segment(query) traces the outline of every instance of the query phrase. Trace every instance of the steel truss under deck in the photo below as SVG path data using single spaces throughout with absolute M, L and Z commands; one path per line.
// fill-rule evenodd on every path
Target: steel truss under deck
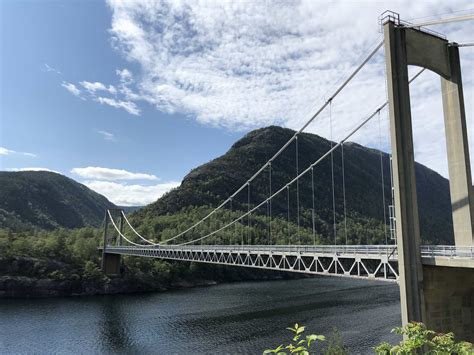
M 398 255 L 396 246 L 373 245 L 361 246 L 342 246 L 321 245 L 317 246 L 283 245 L 188 245 L 180 246 L 176 245 L 138 246 L 117 246 L 107 245 L 105 253 L 110 254 L 116 254 L 215 264 L 311 274 L 354 278 L 373 279 L 384 281 L 398 281 Z M 430 264 L 437 258 L 449 260 L 457 259 L 474 262 L 474 247 L 438 246 L 421 246 L 421 255 L 423 263 Z
M 367 278 L 394 281 L 398 281 L 398 268 L 393 247 L 383 247 L 373 246 L 369 248 L 356 247 L 338 248 L 331 247 L 273 246 L 187 246 L 134 247 L 124 246 L 119 247 L 111 246 L 106 248 L 107 253 L 157 258 L 173 260 L 189 261 L 273 270 L 320 275 L 326 275 L 357 278 Z

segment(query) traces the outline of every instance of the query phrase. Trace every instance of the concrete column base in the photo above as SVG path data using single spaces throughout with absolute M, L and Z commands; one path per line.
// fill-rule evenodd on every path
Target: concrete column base
M 120 274 L 121 264 L 121 255 L 119 254 L 114 254 L 104 253 L 102 257 L 103 257 L 102 264 L 102 270 L 104 274 L 109 275 L 113 275 Z
M 473 268 L 446 267 L 423 265 L 423 283 L 425 306 L 425 323 L 428 328 L 442 333 L 453 332 L 458 340 L 474 342 L 474 272 Z

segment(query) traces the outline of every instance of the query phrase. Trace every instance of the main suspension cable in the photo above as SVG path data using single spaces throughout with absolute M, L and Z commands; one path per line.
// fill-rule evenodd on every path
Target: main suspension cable
M 177 244 L 177 246 L 187 245 L 192 243 L 198 240 L 206 238 L 211 236 L 219 232 L 223 229 L 228 227 L 240 220 L 248 216 L 257 210 L 262 206 L 267 203 L 267 200 L 273 198 L 286 189 L 288 189 L 293 184 L 301 177 L 311 170 L 311 168 L 317 165 L 327 157 L 345 141 L 348 139 L 371 119 L 372 119 L 381 108 L 372 114 L 362 122 L 342 140 L 334 146 L 313 163 L 309 167 L 303 171 L 296 177 L 289 182 L 269 197 L 257 205 L 256 205 L 246 213 L 242 215 L 238 218 L 219 229 L 212 232 L 204 236 L 197 239 Z M 383 107 L 387 106 L 384 103 Z
M 335 145 L 307 168 L 300 173 L 299 175 L 283 186 L 278 190 L 266 199 L 233 221 L 228 223 L 218 230 L 212 232 L 204 236 L 197 239 L 177 244 L 179 246 L 187 245 L 192 243 L 198 240 L 206 238 L 211 236 L 223 229 L 228 227 L 241 220 L 249 215 L 253 212 L 257 210 L 267 202 L 267 200 L 271 199 L 278 195 L 283 191 L 288 188 L 315 166 L 317 165 L 327 157 L 336 149 L 345 142 L 351 137 L 368 122 L 380 111 L 388 105 L 388 101 L 387 101 L 381 105 L 371 114 L 358 125 L 338 143 Z M 412 83 L 426 68 L 423 68 L 409 80 L 409 83 Z M 289 220 L 289 213 L 288 215 L 288 222 Z M 289 203 L 289 197 L 288 200 Z
M 467 14 L 469 15 L 464 15 L 446 18 L 438 19 L 411 24 L 410 24 L 405 27 L 409 28 L 413 28 L 429 26 L 448 23 L 457 22 L 463 21 L 474 20 L 474 15 L 472 14 Z
M 230 198 L 235 197 L 240 191 L 244 190 L 248 183 L 252 181 L 274 160 L 295 140 L 297 136 L 301 134 L 326 108 L 329 104 L 347 85 L 360 71 L 367 63 L 378 51 L 383 45 L 384 41 L 382 40 L 377 43 L 375 47 L 353 71 L 346 79 L 343 83 L 339 85 L 333 93 L 311 117 L 271 158 L 239 188 L 217 207 L 207 215 L 200 220 L 189 227 L 185 230 L 172 237 L 158 243 L 153 243 L 153 245 L 165 244 L 174 240 L 182 236 L 202 223 L 219 210 L 223 208 Z
M 141 235 L 141 234 L 136 231 L 130 223 L 125 214 L 123 210 L 122 209 L 121 213 L 128 226 L 129 226 L 136 236 L 137 236 L 144 241 L 150 244 L 154 244 L 156 243 L 152 241 L 147 239 L 142 236 Z
M 114 221 L 110 212 L 110 210 L 107 210 L 107 212 L 110 218 L 109 218 L 113 226 L 120 236 L 129 243 L 136 246 L 143 247 L 148 247 L 145 245 L 139 244 L 134 242 L 130 240 L 119 230 Z

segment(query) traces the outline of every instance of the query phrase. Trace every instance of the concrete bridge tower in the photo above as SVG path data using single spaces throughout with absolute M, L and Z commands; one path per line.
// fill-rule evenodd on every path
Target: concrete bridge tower
M 473 246 L 474 206 L 460 61 L 458 46 L 439 36 L 400 23 L 397 15 L 391 14 L 385 18 L 384 30 L 393 167 L 395 198 L 395 207 L 397 219 L 396 232 L 397 236 L 400 292 L 403 324 L 412 321 L 423 321 L 429 328 L 443 332 L 452 331 L 462 339 L 474 341 L 474 273 L 472 268 L 464 268 L 460 265 L 446 263 L 431 265 L 423 265 L 421 261 L 419 222 L 416 187 L 414 153 L 408 75 L 408 65 L 424 67 L 440 75 L 443 100 L 444 116 L 448 161 L 454 232 L 456 246 Z
M 115 244 L 120 247 L 122 239 L 121 234 L 123 234 L 124 226 L 124 221 L 123 216 L 120 209 L 108 209 L 105 213 L 105 221 L 103 241 L 102 256 L 102 270 L 104 274 L 109 275 L 115 275 L 120 274 L 121 268 L 121 254 L 107 253 L 107 246 L 111 245 L 112 239 L 115 239 Z M 113 216 L 114 213 L 119 215 L 119 233 L 116 238 L 109 235 L 109 221 Z

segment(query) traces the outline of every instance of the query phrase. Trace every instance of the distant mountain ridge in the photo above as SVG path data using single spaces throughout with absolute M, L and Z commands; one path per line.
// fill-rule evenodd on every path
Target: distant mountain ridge
M 191 206 L 216 206 L 243 184 L 295 133 L 293 130 L 272 126 L 265 128 L 254 130 L 235 143 L 226 154 L 194 169 L 183 179 L 182 184 L 151 204 L 134 213 L 134 218 L 140 219 L 176 213 Z M 383 221 L 383 205 L 380 163 L 380 151 L 347 142 L 344 146 L 346 199 L 347 215 L 355 220 L 372 219 Z M 453 242 L 452 220 L 449 187 L 449 181 L 434 171 L 417 163 L 416 172 L 421 234 L 425 241 L 441 244 L 449 244 Z M 317 216 L 317 231 L 323 235 L 332 235 L 332 196 L 330 159 L 326 159 L 314 168 L 315 200 L 315 212 Z M 302 133 L 298 139 L 299 171 L 307 167 L 331 148 L 331 142 L 314 134 Z M 295 160 L 296 148 L 294 142 L 272 164 L 272 192 L 296 176 Z M 302 223 L 310 224 L 312 203 L 311 174 L 309 173 L 299 181 L 301 215 Z M 336 199 L 336 219 L 339 223 L 343 218 L 343 204 L 341 150 L 339 148 L 334 154 L 335 195 Z M 252 205 L 265 199 L 269 193 L 269 172 L 265 172 L 251 184 L 250 200 Z M 390 166 L 389 154 L 382 153 L 383 165 L 386 219 L 388 219 L 388 207 L 391 203 Z M 288 203 L 286 193 L 282 193 L 272 203 L 273 215 L 286 218 Z M 247 210 L 247 189 L 233 199 L 233 209 Z M 295 222 L 296 200 L 296 188 L 290 188 L 290 204 L 291 218 Z M 266 213 L 264 208 L 260 213 Z
M 142 206 L 116 206 L 121 209 L 127 214 L 132 213 L 139 210 L 140 209 L 144 207 Z
M 85 186 L 67 177 L 57 173 L 45 171 L 33 171 L 11 172 L 0 171 L 0 227 L 15 229 L 29 227 L 36 227 L 49 230 L 61 227 L 66 228 L 75 228 L 87 226 L 99 226 L 104 219 L 104 209 L 116 207 L 108 199 Z

